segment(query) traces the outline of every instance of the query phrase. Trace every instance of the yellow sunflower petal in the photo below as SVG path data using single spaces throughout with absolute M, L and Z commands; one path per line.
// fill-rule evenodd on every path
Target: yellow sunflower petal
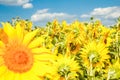
M 16 30 L 17 38 L 22 40 L 23 38 L 23 29 L 20 25 L 19 22 L 16 26 Z
M 1 40 L 0 42 L 0 48 L 6 47 L 5 46 L 5 45 Z
M 22 74 L 18 73 L 13 74 L 15 75 L 14 78 L 14 80 L 21 80 L 21 76 L 20 75 Z
M 15 30 L 11 25 L 10 23 L 2 23 L 2 24 L 4 28 L 4 30 L 8 37 L 13 39 L 14 38 L 16 34 Z
M 32 73 L 30 71 L 22 74 L 21 75 L 21 80 L 32 80 Z
M 4 60 L 5 59 L 1 58 L 3 56 L 0 55 L 0 65 L 1 67 L 4 63 Z
M 14 80 L 14 74 L 15 76 L 14 72 L 13 72 L 9 70 L 7 70 L 7 72 L 3 75 L 5 76 L 4 80 Z
M 32 49 L 32 53 L 35 54 L 40 54 L 45 53 L 49 54 L 50 52 L 50 50 L 43 47 L 39 48 L 36 48 Z
M 42 54 L 40 55 L 34 55 L 35 61 L 38 61 L 36 60 L 43 62 L 53 62 L 54 59 L 55 61 L 55 56 L 50 54 Z
M 0 77 L 4 75 L 5 72 L 6 74 L 7 68 L 5 66 L 0 66 Z
M 33 67 L 34 71 L 33 69 L 33 74 L 35 74 L 41 76 L 46 76 L 46 73 L 52 73 L 52 71 L 53 71 L 51 66 L 43 64 L 44 63 L 39 62 L 35 62 L 34 66 Z M 41 78 L 42 80 L 44 79 L 42 78 Z
M 45 69 L 45 65 L 40 63 L 38 60 L 37 62 L 35 62 L 32 69 L 33 69 L 32 72 L 33 73 L 37 75 L 43 76 L 45 72 L 46 74 L 46 71 L 44 69 Z M 43 68 L 43 67 L 44 67 L 44 68 Z
M 30 71 L 25 73 L 21 74 L 21 80 L 40 80 L 38 76 L 39 75 L 34 75 L 34 74 L 31 69 Z
M 34 75 L 30 75 L 32 76 L 31 79 L 32 80 L 43 80 L 38 77 L 39 76 Z M 28 80 L 30 80 L 29 78 Z M 26 80 L 26 79 L 25 78 L 25 80 Z
M 29 34 L 26 34 L 23 40 L 23 44 L 28 45 L 33 38 L 34 38 L 37 33 L 39 29 L 37 29 L 33 31 L 28 33 Z
M 37 38 L 31 42 L 28 46 L 29 48 L 33 48 L 36 47 L 41 46 L 41 45 L 44 40 L 42 37 L 39 37 Z

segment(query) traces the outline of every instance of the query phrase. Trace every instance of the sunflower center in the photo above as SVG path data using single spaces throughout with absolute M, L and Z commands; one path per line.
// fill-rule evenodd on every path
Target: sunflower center
M 99 53 L 95 51 L 91 51 L 90 50 L 89 55 L 88 57 L 91 62 L 94 63 L 98 62 L 100 57 L 99 58 Z
M 18 44 L 16 44 L 13 46 L 12 47 L 9 43 L 6 47 L 5 54 L 4 53 L 4 58 L 5 64 L 9 70 L 20 73 L 26 72 L 31 69 L 31 68 L 33 64 L 33 55 L 30 50 L 26 47 Z
M 28 59 L 27 61 L 28 58 L 25 52 L 16 52 L 20 54 L 17 54 L 13 57 L 15 57 L 15 62 L 18 64 L 23 64 L 27 63 Z

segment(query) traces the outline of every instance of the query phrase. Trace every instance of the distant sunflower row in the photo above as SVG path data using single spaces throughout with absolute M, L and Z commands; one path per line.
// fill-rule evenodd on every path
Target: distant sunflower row
M 120 20 L 118 19 L 116 24 L 112 26 L 109 27 L 103 26 L 99 20 L 94 21 L 86 22 L 75 21 L 69 24 L 65 21 L 64 21 L 60 23 L 56 20 L 47 23 L 45 27 L 33 26 L 31 21 L 27 20 L 17 19 L 11 22 L 6 22 L 2 23 L 2 27 L 0 27 L 0 80 L 112 80 L 116 80 L 120 79 Z

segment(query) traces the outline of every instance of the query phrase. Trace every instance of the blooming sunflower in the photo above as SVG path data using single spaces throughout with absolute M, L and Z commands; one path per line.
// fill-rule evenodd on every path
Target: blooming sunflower
M 106 78 L 111 79 L 120 79 L 120 63 L 119 59 L 113 64 L 112 64 L 108 70 L 108 77 Z
M 25 34 L 24 32 L 24 28 L 21 28 L 20 24 L 18 22 L 17 25 L 14 27 L 10 25 L 12 24 L 8 23 L 3 23 L 3 29 L 5 34 L 7 34 L 4 36 L 7 36 L 7 41 L 4 41 L 4 39 L 1 39 L 0 42 L 0 80 L 42 80 L 38 77 L 44 75 L 44 73 L 46 73 L 48 69 L 43 67 L 47 67 L 49 62 L 50 62 L 50 59 L 52 59 L 50 51 L 45 48 L 41 47 L 41 43 L 43 39 L 40 37 L 36 37 L 36 35 L 39 30 L 37 29 L 32 31 Z
M 81 55 L 80 55 L 82 58 L 84 62 L 85 66 L 89 67 L 91 62 L 94 68 L 95 67 L 104 67 L 104 62 L 108 62 L 105 60 L 109 59 L 109 57 L 108 52 L 109 52 L 104 43 L 92 41 L 93 42 L 88 42 L 88 44 L 85 44 L 81 51 Z
M 107 46 L 110 46 L 112 41 L 113 41 L 111 37 L 110 37 L 112 34 L 113 30 L 105 27 L 101 26 L 102 31 L 101 34 L 102 35 L 100 40 Z
M 74 57 L 72 56 L 63 55 L 59 55 L 58 57 L 57 55 L 57 59 L 53 64 L 53 69 L 51 69 L 53 73 L 53 75 L 52 73 L 53 77 L 52 80 L 67 80 L 76 79 L 76 77 L 77 75 L 78 77 L 77 72 L 79 72 L 79 64 L 76 62 Z M 57 77 L 54 77 L 55 76 Z
M 77 38 L 74 37 L 76 36 L 72 33 L 69 33 L 66 38 L 66 45 L 67 49 L 66 54 L 69 54 L 67 55 L 72 54 L 77 54 L 79 52 L 81 45 L 79 43 Z

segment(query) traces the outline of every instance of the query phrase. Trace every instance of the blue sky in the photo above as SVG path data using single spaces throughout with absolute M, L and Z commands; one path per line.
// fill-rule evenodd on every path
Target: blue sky
M 18 16 L 22 18 L 23 19 L 27 19 L 31 20 L 34 24 L 35 25 L 44 25 L 49 21 L 53 21 L 51 20 L 56 19 L 60 21 L 65 20 L 69 23 L 75 20 L 84 21 L 89 21 L 90 17 L 94 16 L 96 20 L 97 19 L 101 20 L 104 25 L 111 25 L 115 24 L 115 20 L 120 16 L 120 0 L 0 0 L 0 22 L 12 21 L 11 20 L 12 18 L 16 18 Z

